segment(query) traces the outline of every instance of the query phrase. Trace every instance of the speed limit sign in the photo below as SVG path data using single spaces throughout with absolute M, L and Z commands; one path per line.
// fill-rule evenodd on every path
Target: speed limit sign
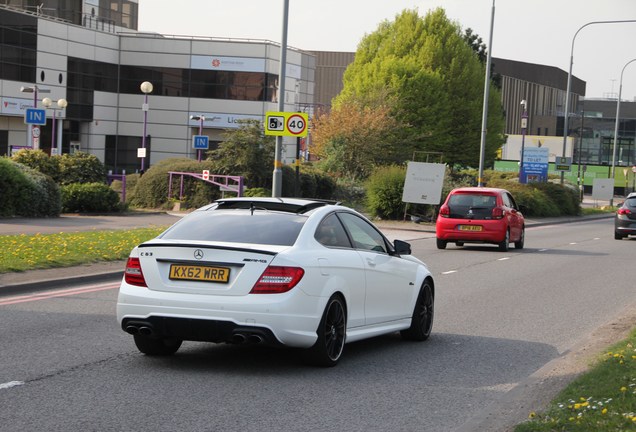
M 301 135 L 305 132 L 307 124 L 303 116 L 296 114 L 290 116 L 287 120 L 287 128 L 290 133 L 297 136 Z

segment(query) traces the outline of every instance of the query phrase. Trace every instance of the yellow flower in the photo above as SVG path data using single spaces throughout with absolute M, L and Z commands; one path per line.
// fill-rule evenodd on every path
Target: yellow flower
M 624 386 L 620 388 L 620 391 L 624 393 L 625 392 L 627 391 L 627 388 Z
M 528 417 L 531 419 L 536 417 L 536 413 L 533 411 L 534 412 L 530 412 Z
M 602 415 L 605 415 L 608 411 L 607 407 L 606 409 L 605 407 L 601 412 Z

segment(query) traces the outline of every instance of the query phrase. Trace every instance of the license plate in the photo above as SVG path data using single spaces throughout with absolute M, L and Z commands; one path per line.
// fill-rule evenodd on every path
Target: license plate
M 214 282 L 227 283 L 229 280 L 230 272 L 230 268 L 192 265 L 172 264 L 170 267 L 169 279 L 174 280 L 186 280 L 210 282 Z
M 476 225 L 459 225 L 458 228 L 461 231 L 482 231 L 482 226 Z

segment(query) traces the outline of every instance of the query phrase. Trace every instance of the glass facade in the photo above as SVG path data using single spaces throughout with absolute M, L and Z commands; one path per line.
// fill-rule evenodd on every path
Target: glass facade
M 37 33 L 37 18 L 26 15 L 19 14 L 4 10 L 0 10 L 0 79 L 28 82 L 36 82 Z

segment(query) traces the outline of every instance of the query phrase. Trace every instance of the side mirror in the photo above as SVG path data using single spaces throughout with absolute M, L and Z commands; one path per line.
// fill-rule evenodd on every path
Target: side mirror
M 397 254 L 402 255 L 411 255 L 411 245 L 408 243 L 404 241 L 396 239 L 395 241 L 394 239 L 394 248 Z

